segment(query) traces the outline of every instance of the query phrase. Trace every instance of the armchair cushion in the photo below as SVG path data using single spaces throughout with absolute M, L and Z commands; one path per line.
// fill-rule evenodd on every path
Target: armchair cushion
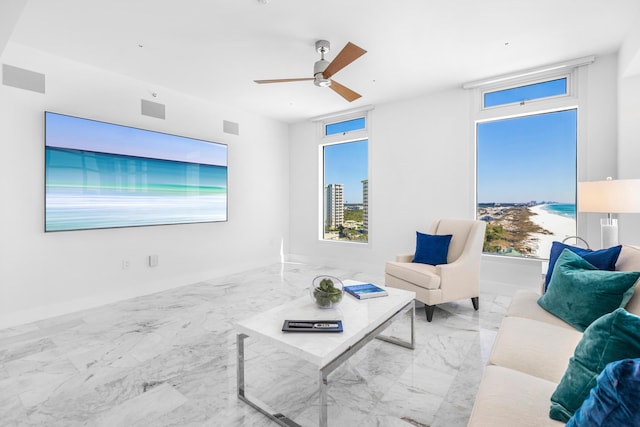
M 386 274 L 399 278 L 415 286 L 421 287 L 425 289 L 438 289 L 440 286 L 440 277 L 436 271 L 436 267 L 428 264 L 404 262 L 387 262 L 385 269 Z
M 420 263 L 432 265 L 446 264 L 449 247 L 452 238 L 452 234 L 446 235 L 433 235 L 416 232 L 416 249 L 413 261 L 415 263 Z

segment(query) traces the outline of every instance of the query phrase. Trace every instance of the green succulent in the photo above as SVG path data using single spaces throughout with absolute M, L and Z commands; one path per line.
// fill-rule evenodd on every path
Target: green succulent
M 320 281 L 318 286 L 313 290 L 313 295 L 317 303 L 321 307 L 328 307 L 341 301 L 343 295 L 342 290 L 334 286 L 334 283 L 331 279 L 325 278 Z

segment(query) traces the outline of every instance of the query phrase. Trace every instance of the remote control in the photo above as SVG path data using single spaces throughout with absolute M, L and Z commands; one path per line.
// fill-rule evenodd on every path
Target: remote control
M 339 324 L 335 323 L 315 323 L 313 326 L 313 328 L 319 328 L 324 329 L 333 328 L 337 328 Z
M 299 328 L 311 328 L 326 329 L 337 328 L 340 326 L 336 323 L 321 323 L 301 322 L 289 322 L 288 326 L 290 327 Z

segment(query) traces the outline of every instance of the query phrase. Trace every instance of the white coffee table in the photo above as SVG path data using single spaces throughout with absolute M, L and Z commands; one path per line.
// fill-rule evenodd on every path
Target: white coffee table
M 287 352 L 310 362 L 317 366 L 319 371 L 319 396 L 320 404 L 319 425 L 323 427 L 327 426 L 327 378 L 329 374 L 372 339 L 376 338 L 412 349 L 414 348 L 415 292 L 387 287 L 388 296 L 362 300 L 358 300 L 349 295 L 345 294 L 338 309 L 319 309 L 309 296 L 299 298 L 237 323 L 237 392 L 240 399 L 281 425 L 286 426 L 297 426 L 299 425 L 282 414 L 271 409 L 263 402 L 253 396 L 249 396 L 245 391 L 244 354 L 244 341 L 248 336 L 257 337 Z M 300 333 L 282 332 L 284 319 L 295 320 L 342 320 L 344 332 L 339 333 Z M 403 315 L 409 316 L 411 320 L 410 341 L 379 335 L 391 323 Z M 345 285 L 361 283 L 353 281 L 345 281 Z

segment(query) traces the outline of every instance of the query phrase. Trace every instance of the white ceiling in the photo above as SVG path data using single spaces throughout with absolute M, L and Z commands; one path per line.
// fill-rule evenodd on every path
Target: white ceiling
M 171 89 L 287 122 L 295 122 L 315 116 L 419 95 L 461 85 L 465 82 L 583 56 L 607 54 L 618 50 L 640 10 L 640 0 L 321 0 L 219 0 L 29 0 L 11 36 L 11 41 L 148 82 L 161 103 L 163 90 Z M 313 47 L 317 39 L 329 39 L 333 48 L 326 58 L 330 61 L 349 40 L 369 52 L 335 75 L 335 80 L 364 96 L 349 104 L 330 89 L 315 87 L 311 81 L 262 85 L 254 84 L 253 79 L 312 77 L 314 62 L 320 58 Z

